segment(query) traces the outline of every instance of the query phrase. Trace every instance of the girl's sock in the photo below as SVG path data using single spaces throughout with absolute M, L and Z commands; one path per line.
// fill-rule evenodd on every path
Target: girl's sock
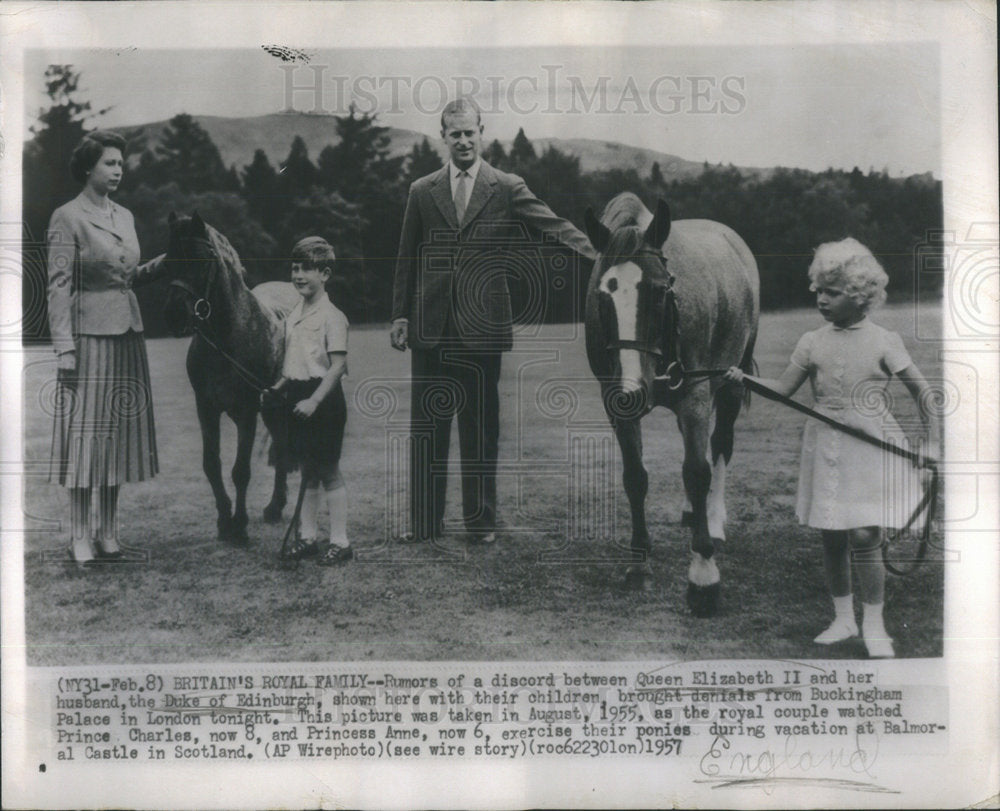
M 849 594 L 841 597 L 833 596 L 833 601 L 836 619 L 848 622 L 852 624 L 855 622 L 853 600 L 853 594 Z
M 347 503 L 346 488 L 342 485 L 333 490 L 327 491 L 330 531 L 329 537 L 331 545 L 342 548 L 350 546 L 346 531 L 346 521 Z
M 828 628 L 813 640 L 818 644 L 831 644 L 851 638 L 858 634 L 858 628 L 854 617 L 853 600 L 853 594 L 842 596 L 833 596 L 835 618 Z
M 883 603 L 863 603 L 862 635 L 870 657 L 875 658 L 890 658 L 894 656 L 892 641 L 884 625 L 883 612 Z
M 316 540 L 318 533 L 317 519 L 319 500 L 319 488 L 307 488 L 304 494 L 300 516 L 300 537 L 304 540 Z

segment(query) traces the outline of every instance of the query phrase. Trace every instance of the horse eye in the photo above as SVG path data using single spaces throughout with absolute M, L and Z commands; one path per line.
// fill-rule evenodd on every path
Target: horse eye
M 607 288 L 609 292 L 614 293 L 618 287 L 618 283 L 617 279 L 612 277 L 612 278 L 608 279 L 607 284 Z

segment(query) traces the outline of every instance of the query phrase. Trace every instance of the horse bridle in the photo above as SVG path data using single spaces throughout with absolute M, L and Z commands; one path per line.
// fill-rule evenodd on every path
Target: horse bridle
M 659 344 L 646 340 L 617 338 L 606 345 L 607 351 L 619 351 L 625 349 L 631 349 L 657 356 L 657 374 L 661 374 L 680 362 L 675 358 L 671 358 L 670 354 L 676 354 L 676 341 L 671 339 L 675 337 L 672 333 L 676 332 L 676 321 L 674 317 L 675 297 L 672 284 L 673 278 L 667 269 L 667 260 L 661 251 L 651 247 L 645 247 L 631 254 L 628 259 L 637 256 L 651 256 L 658 259 L 667 282 L 647 282 L 650 288 L 657 291 L 657 298 L 663 298 L 659 306 L 661 322 L 664 326 L 664 333 Z
M 172 279 L 169 284 L 183 291 L 194 300 L 192 311 L 195 317 L 203 323 L 207 323 L 212 311 L 210 296 L 215 278 L 218 274 L 218 266 L 219 260 L 213 245 L 206 239 L 195 239 L 191 241 L 206 245 L 212 257 L 211 265 L 204 293 L 201 297 L 193 286 L 181 279 Z
M 194 326 L 194 330 L 202 339 L 225 359 L 242 379 L 261 395 L 268 389 L 258 378 L 208 335 L 206 331 L 212 311 L 210 300 L 213 284 L 219 272 L 219 258 L 212 243 L 205 239 L 194 238 L 191 242 L 203 244 L 207 247 L 212 257 L 211 266 L 206 283 L 204 294 L 200 296 L 193 286 L 181 279 L 172 279 L 168 284 L 181 290 L 194 300 L 192 311 L 198 322 Z

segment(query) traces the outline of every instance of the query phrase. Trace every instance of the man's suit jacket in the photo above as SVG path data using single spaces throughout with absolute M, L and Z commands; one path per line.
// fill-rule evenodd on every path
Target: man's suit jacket
M 452 319 L 451 329 L 464 344 L 492 351 L 506 351 L 512 347 L 512 311 L 507 276 L 537 258 L 542 245 L 556 241 L 591 259 L 596 255 L 587 237 L 572 224 L 554 214 L 547 205 L 534 196 L 520 177 L 498 170 L 482 161 L 462 221 L 458 224 L 451 189 L 449 165 L 412 183 L 406 207 L 395 274 L 393 297 L 393 319 L 409 318 L 408 344 L 415 349 L 436 347 L 448 328 L 449 312 Z
M 110 216 L 96 207 L 82 194 L 55 210 L 50 221 L 47 235 L 48 311 L 53 347 L 58 354 L 75 349 L 74 336 L 79 334 L 102 335 L 122 334 L 130 329 L 142 333 L 143 327 L 139 306 L 131 287 L 155 277 L 160 266 L 160 257 L 139 267 L 140 250 L 131 213 L 123 207 L 110 202 Z

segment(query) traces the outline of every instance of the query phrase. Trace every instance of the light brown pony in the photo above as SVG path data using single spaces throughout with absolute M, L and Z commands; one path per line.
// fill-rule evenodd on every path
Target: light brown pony
M 589 363 L 601 386 L 605 408 L 617 436 L 623 457 L 623 482 L 631 509 L 633 562 L 625 578 L 629 586 L 646 587 L 651 572 L 648 561 L 650 543 L 644 511 L 649 479 L 642 460 L 641 418 L 658 404 L 674 410 L 684 442 L 683 478 L 688 504 L 683 521 L 692 527 L 688 603 L 695 616 L 714 616 L 718 608 L 720 577 L 714 556 L 724 535 L 725 510 L 724 493 L 726 467 L 733 451 L 733 428 L 743 400 L 738 389 L 718 379 L 682 379 L 678 369 L 724 369 L 735 364 L 750 373 L 759 315 L 759 283 L 756 262 L 746 244 L 729 227 L 709 220 L 671 220 L 668 205 L 660 200 L 654 217 L 634 194 L 624 192 L 609 201 L 599 221 L 587 211 L 587 232 L 599 255 L 589 282 L 586 309 L 586 338 Z M 710 436 L 710 420 L 715 409 L 715 427 Z

